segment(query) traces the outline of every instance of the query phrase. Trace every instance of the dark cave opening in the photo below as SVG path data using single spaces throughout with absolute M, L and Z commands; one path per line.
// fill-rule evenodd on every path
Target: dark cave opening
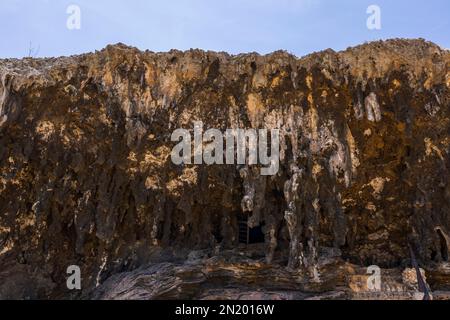
M 260 225 L 253 228 L 249 228 L 249 244 L 258 243 L 264 243 L 265 239 L 264 234 L 262 231 L 262 225 Z
M 440 248 L 441 256 L 444 261 L 448 261 L 448 247 L 446 239 L 444 235 L 441 230 L 442 229 L 437 228 L 436 231 L 438 235 L 440 242 Z
M 239 243 L 248 244 L 260 243 L 264 243 L 265 239 L 264 234 L 262 230 L 263 223 L 255 227 L 251 228 L 248 225 L 248 220 L 249 214 L 240 214 L 238 217 Z
M 215 223 L 213 227 L 213 233 L 214 239 L 215 239 L 217 243 L 221 243 L 223 239 L 223 237 L 221 233 L 220 224 L 221 223 Z

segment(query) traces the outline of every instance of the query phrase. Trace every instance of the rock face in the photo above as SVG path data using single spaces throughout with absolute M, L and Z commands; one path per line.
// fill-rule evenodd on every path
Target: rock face
M 367 265 L 378 265 L 388 275 L 376 297 L 388 299 L 386 284 L 395 283 L 405 299 L 418 292 L 410 275 L 411 262 L 408 246 L 412 247 L 431 289 L 444 297 L 450 288 L 449 250 L 450 246 L 450 95 L 450 52 L 424 40 L 392 40 L 361 45 L 342 52 L 322 51 L 299 59 L 282 51 L 263 56 L 256 54 L 231 55 L 197 50 L 162 53 L 144 52 L 119 44 L 95 53 L 69 57 L 45 59 L 0 59 L 0 298 L 262 298 L 266 299 L 353 298 L 363 290 Z M 276 175 L 262 177 L 258 165 L 175 165 L 171 160 L 171 133 L 178 128 L 193 129 L 193 121 L 202 121 L 205 128 L 263 128 L 280 130 L 280 167 Z M 82 290 L 66 289 L 67 266 L 77 265 L 81 268 Z

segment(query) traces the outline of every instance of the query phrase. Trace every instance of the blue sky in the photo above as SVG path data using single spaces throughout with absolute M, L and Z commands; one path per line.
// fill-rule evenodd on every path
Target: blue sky
M 173 48 L 182 50 L 197 48 L 235 53 L 256 51 L 262 53 L 283 49 L 299 56 L 328 48 L 340 50 L 366 41 L 396 37 L 416 38 L 421 37 L 434 42 L 445 48 L 450 48 L 449 18 L 450 8 L 449 0 L 259 0 L 125 0 L 0 0 L 0 58 L 29 56 L 30 48 L 33 56 L 55 56 L 76 54 L 101 49 L 108 44 L 120 42 L 152 51 L 167 51 Z M 65 26 L 69 15 L 65 12 L 70 4 L 78 5 L 81 10 L 81 30 L 70 30 Z M 381 8 L 381 30 L 369 30 L 365 24 L 369 16 L 366 12 L 367 7 L 374 4 Z

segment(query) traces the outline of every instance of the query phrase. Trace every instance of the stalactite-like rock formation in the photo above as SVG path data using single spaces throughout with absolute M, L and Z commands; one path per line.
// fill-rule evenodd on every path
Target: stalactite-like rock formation
M 417 290 L 406 268 L 411 268 L 408 244 L 412 246 L 433 292 L 449 291 L 450 205 L 450 165 L 449 52 L 422 40 L 393 40 L 362 45 L 337 53 L 329 49 L 299 59 L 287 53 L 231 55 L 197 50 L 162 53 L 144 52 L 119 44 L 88 55 L 46 59 L 0 59 L 0 298 L 209 298 L 232 297 L 275 298 L 307 298 L 313 293 L 329 292 L 327 297 L 350 298 L 364 286 L 365 267 L 375 264 L 386 270 L 386 282 L 399 286 L 399 293 Z M 175 165 L 170 159 L 172 132 L 178 128 L 192 129 L 194 121 L 203 121 L 205 129 L 250 128 L 280 129 L 280 168 L 275 176 L 262 176 L 257 165 Z M 82 270 L 82 291 L 69 291 L 66 286 L 66 267 L 77 264 Z

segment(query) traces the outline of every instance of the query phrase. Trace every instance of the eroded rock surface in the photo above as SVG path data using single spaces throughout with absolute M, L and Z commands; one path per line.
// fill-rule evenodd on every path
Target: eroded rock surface
M 450 209 L 450 165 L 449 52 L 423 40 L 392 40 L 361 45 L 338 53 L 328 49 L 299 59 L 282 51 L 263 56 L 256 54 L 231 55 L 197 50 L 162 53 L 144 52 L 119 44 L 94 53 L 70 57 L 44 59 L 0 60 L 0 298 L 266 298 L 280 299 L 353 298 L 363 289 L 356 279 L 371 264 L 389 271 L 387 283 L 397 283 L 404 298 L 415 296 L 410 275 L 403 282 L 402 273 L 411 266 L 408 244 L 412 245 L 432 291 L 444 298 L 449 287 Z M 193 129 L 193 121 L 203 121 L 205 128 L 280 128 L 280 169 L 275 176 L 260 176 L 256 166 L 218 165 L 174 165 L 171 160 L 171 133 L 178 128 Z M 82 270 L 82 291 L 69 291 L 66 286 L 66 267 L 77 264 Z M 250 242 L 264 242 L 250 245 L 242 244 L 242 219 L 248 219 Z

